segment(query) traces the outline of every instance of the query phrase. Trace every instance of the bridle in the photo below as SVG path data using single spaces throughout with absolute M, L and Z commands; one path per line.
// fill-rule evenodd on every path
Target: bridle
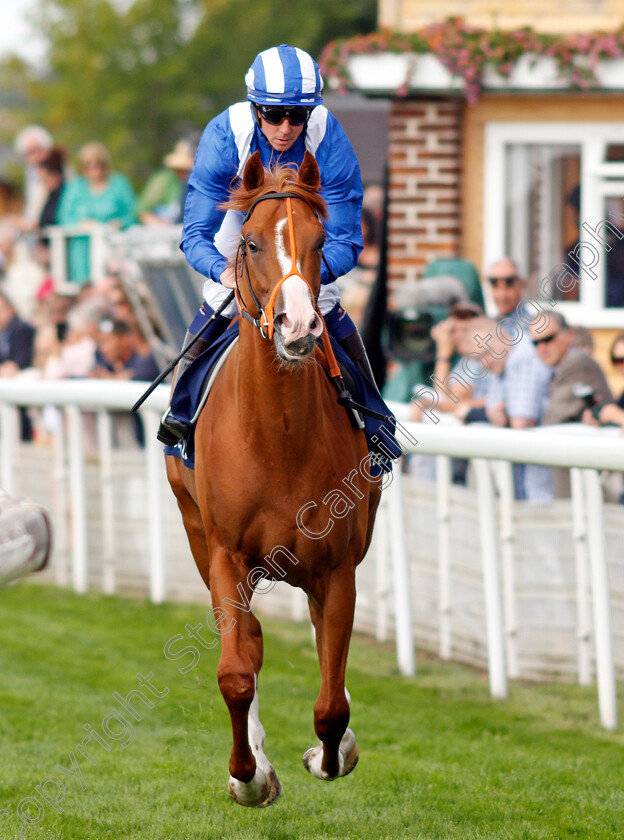
M 241 226 L 246 224 L 257 204 L 263 200 L 276 199 L 286 199 L 291 255 L 291 270 L 279 280 L 271 292 L 266 307 L 262 307 L 252 287 L 247 261 L 246 241 L 242 232 L 237 251 L 235 266 L 235 288 L 236 298 L 241 316 L 250 322 L 259 330 L 262 337 L 272 339 L 274 332 L 274 306 L 277 295 L 284 282 L 291 276 L 299 277 L 309 289 L 314 303 L 314 308 L 323 327 L 321 340 L 325 359 L 331 381 L 338 393 L 338 403 L 355 409 L 360 412 L 389 423 L 393 418 L 356 403 L 346 387 L 334 352 L 325 322 L 317 306 L 318 295 L 315 296 L 309 283 L 297 268 L 297 258 L 291 198 L 302 198 L 300 194 L 285 192 L 272 192 L 258 197 L 251 205 Z M 259 315 L 256 319 L 250 314 L 243 300 L 239 284 L 238 263 L 240 258 L 241 274 L 246 277 L 248 289 Z M 331 270 L 323 255 L 326 266 Z
M 302 198 L 299 194 L 288 192 L 271 192 L 257 198 L 251 205 L 243 221 L 243 226 L 249 219 L 257 204 L 264 200 L 275 199 L 285 199 L 287 203 L 287 214 L 290 244 L 291 260 L 291 269 L 277 283 L 271 292 L 266 307 L 262 307 L 252 287 L 247 261 L 247 244 L 242 233 L 237 252 L 235 267 L 235 277 L 236 295 L 241 316 L 258 328 L 263 338 L 273 339 L 274 329 L 274 307 L 277 296 L 282 286 L 287 279 L 293 276 L 300 278 L 310 290 L 315 310 L 317 310 L 318 295 L 315 295 L 309 283 L 297 267 L 297 257 L 292 206 L 291 198 Z M 245 275 L 249 292 L 259 315 L 256 319 L 249 312 L 240 291 L 238 269 L 239 257 L 241 265 L 241 276 Z

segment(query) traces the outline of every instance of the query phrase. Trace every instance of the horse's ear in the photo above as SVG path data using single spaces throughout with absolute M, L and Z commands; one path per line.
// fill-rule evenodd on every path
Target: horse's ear
M 243 186 L 247 192 L 252 192 L 263 185 L 265 177 L 265 171 L 262 162 L 260 152 L 256 151 L 250 157 L 245 167 L 243 175 Z
M 320 189 L 321 184 L 320 171 L 316 159 L 310 152 L 306 150 L 304 156 L 299 172 L 299 175 L 301 183 L 316 191 Z

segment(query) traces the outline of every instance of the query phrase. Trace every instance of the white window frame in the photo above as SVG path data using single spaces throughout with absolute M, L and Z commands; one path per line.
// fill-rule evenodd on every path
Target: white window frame
M 581 146 L 581 206 L 580 210 L 581 220 L 594 227 L 603 220 L 604 197 L 608 195 L 624 196 L 624 163 L 605 163 L 602 158 L 606 144 L 624 144 L 624 122 L 597 123 L 583 122 L 492 122 L 485 125 L 484 152 L 484 229 L 483 252 L 485 269 L 505 253 L 505 195 L 501 185 L 505 184 L 505 145 L 510 144 L 573 144 Z M 621 329 L 624 325 L 624 307 L 608 308 L 604 307 L 605 260 L 601 258 L 596 269 L 597 279 L 593 281 L 585 269 L 581 269 L 580 278 L 579 301 L 557 301 L 557 308 L 571 323 L 593 328 L 610 328 Z M 581 240 L 596 245 L 588 234 L 581 235 Z

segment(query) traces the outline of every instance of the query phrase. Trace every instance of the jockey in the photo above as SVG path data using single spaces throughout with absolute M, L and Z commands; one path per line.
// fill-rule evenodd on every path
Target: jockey
M 247 100 L 233 105 L 209 122 L 201 138 L 188 184 L 181 247 L 190 265 L 207 278 L 203 290 L 204 302 L 186 334 L 185 344 L 198 333 L 227 297 L 234 284 L 234 272 L 230 262 L 238 244 L 244 214 L 218 208 L 228 198 L 235 179 L 240 178 L 250 155 L 259 150 L 264 167 L 288 164 L 301 165 L 306 149 L 316 158 L 321 174 L 321 194 L 327 203 L 328 217 L 324 224 L 327 236 L 321 278 L 322 284 L 318 304 L 330 332 L 365 375 L 373 379 L 363 343 L 355 325 L 341 307 L 336 277 L 345 274 L 355 266 L 362 248 L 361 221 L 362 187 L 359 165 L 350 142 L 336 118 L 321 104 L 323 84 L 317 63 L 303 50 L 283 44 L 263 51 L 255 59 L 246 76 Z M 237 310 L 234 300 L 187 352 L 178 365 L 178 375 L 225 330 Z M 161 421 L 157 439 L 172 447 L 188 434 L 188 426 L 174 417 L 169 408 Z

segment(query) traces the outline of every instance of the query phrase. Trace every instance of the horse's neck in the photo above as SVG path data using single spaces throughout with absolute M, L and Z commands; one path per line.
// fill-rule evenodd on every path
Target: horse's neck
M 314 360 L 299 364 L 292 371 L 276 358 L 273 342 L 262 338 L 254 327 L 241 324 L 236 381 L 236 397 L 239 413 L 250 433 L 267 440 L 282 439 L 286 432 L 292 444 L 299 439 L 303 448 L 308 445 L 307 436 L 324 425 L 324 401 L 326 397 L 322 370 Z

